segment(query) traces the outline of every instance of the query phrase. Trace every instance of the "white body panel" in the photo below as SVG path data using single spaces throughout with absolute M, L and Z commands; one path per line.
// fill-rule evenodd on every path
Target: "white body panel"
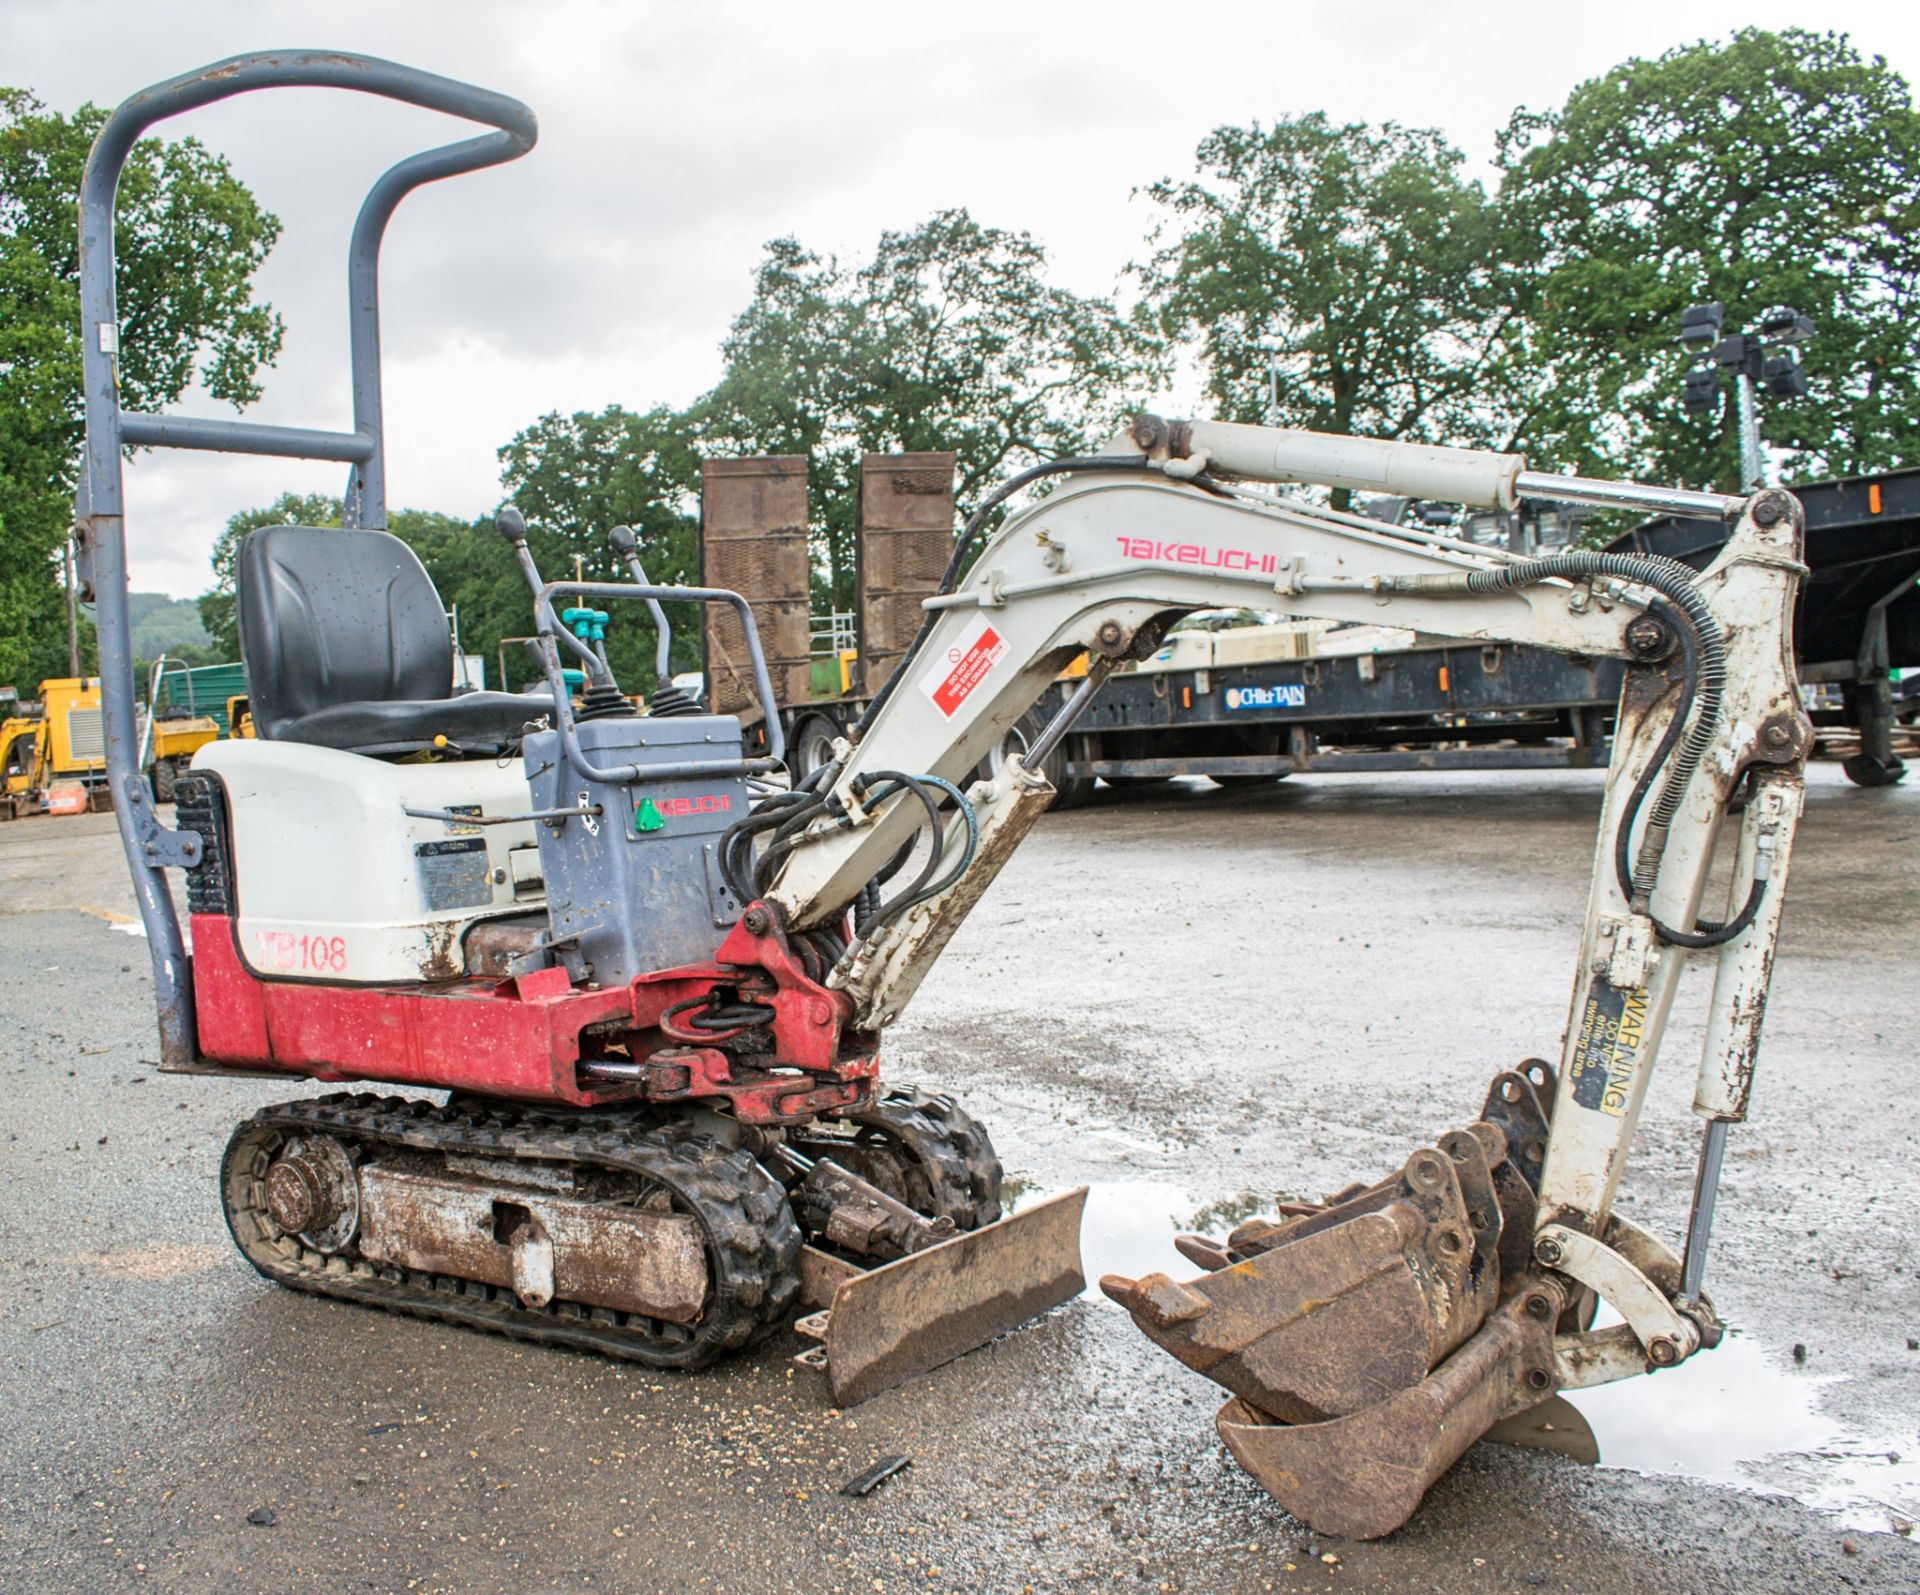
M 510 850 L 537 847 L 534 822 L 456 829 L 436 820 L 409 817 L 403 809 L 475 805 L 488 816 L 528 812 L 528 787 L 518 758 L 503 766 L 491 760 L 402 765 L 306 744 L 236 739 L 207 744 L 194 756 L 193 767 L 219 776 L 229 795 L 240 954 L 263 977 L 319 980 L 340 984 L 381 984 L 457 978 L 465 973 L 461 936 L 476 919 L 542 907 L 541 895 L 516 894 Z

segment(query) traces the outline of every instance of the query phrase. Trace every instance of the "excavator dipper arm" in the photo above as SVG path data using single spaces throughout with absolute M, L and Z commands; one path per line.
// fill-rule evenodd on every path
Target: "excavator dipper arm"
M 853 1000 L 855 1026 L 876 1031 L 896 1019 L 936 956 L 1053 796 L 1034 768 L 1114 664 L 1156 647 L 1168 623 L 1198 608 L 1243 605 L 1624 659 L 1627 664 L 1560 1067 L 1500 1075 L 1480 1123 L 1411 1158 L 1402 1183 L 1343 1192 L 1321 1213 L 1193 1248 L 1217 1272 L 1185 1286 L 1159 1275 L 1103 1283 L 1153 1339 L 1235 1391 L 1220 1422 L 1231 1448 L 1272 1490 L 1331 1532 L 1387 1532 L 1487 1424 L 1564 1389 L 1673 1365 L 1721 1334 L 1700 1280 L 1726 1126 L 1745 1117 L 1812 727 L 1801 710 L 1790 639 L 1804 520 L 1791 496 L 1771 490 L 1743 499 L 1533 474 L 1518 457 L 1329 438 L 1270 429 L 1161 422 L 1145 417 L 1107 453 L 1141 450 L 1137 467 L 1079 475 L 1004 523 L 957 588 L 928 600 L 929 623 L 854 743 L 840 747 L 824 813 L 786 854 L 766 896 L 800 929 L 838 919 L 924 822 L 925 800 L 901 787 L 899 772 L 960 783 L 1077 654 L 1090 655 L 1089 676 L 1025 760 L 1008 760 L 947 813 L 936 877 L 945 887 L 857 936 L 829 980 Z M 1509 507 L 1521 496 L 1714 515 L 1738 522 L 1720 558 L 1700 574 L 1667 561 L 1584 552 L 1528 560 L 1429 533 L 1380 525 L 1245 487 L 1261 480 L 1318 482 Z M 1707 1122 L 1692 1225 L 1680 1255 L 1611 1214 L 1613 1199 L 1684 963 L 1696 951 L 1717 961 L 1694 1111 Z M 1388 1399 L 1433 1420 L 1394 1471 L 1418 1486 L 1382 1528 L 1379 1490 L 1351 1474 L 1358 1431 L 1301 1439 L 1367 1420 L 1376 1442 Z M 1387 1375 L 1340 1301 L 1377 1327 L 1385 1310 L 1367 1290 L 1399 1291 L 1404 1368 Z M 1726 909 L 1718 922 L 1701 918 L 1724 822 L 1738 812 Z M 1626 1323 L 1594 1333 L 1587 1291 L 1616 1307 Z

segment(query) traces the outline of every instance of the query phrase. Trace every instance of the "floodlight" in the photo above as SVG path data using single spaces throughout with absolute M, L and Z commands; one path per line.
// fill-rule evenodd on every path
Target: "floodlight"
M 1691 369 L 1685 375 L 1683 385 L 1683 408 L 1690 414 L 1703 414 L 1717 409 L 1720 403 L 1720 391 L 1717 373 L 1710 367 Z
M 1719 338 L 1724 321 L 1724 305 L 1716 301 L 1689 307 L 1681 312 L 1679 338 L 1687 347 L 1703 347 L 1713 343 Z

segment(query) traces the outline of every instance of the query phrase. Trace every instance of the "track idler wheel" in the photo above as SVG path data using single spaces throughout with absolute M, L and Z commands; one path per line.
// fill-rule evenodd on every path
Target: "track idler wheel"
M 958 1232 L 971 1232 L 1001 1219 L 1002 1168 L 985 1126 L 947 1097 L 913 1089 L 888 1092 L 867 1111 L 817 1123 L 789 1133 L 792 1144 L 810 1158 L 829 1158 L 917 1212 L 934 1219 L 950 1219 Z
M 1322 1204 L 1285 1204 L 1277 1217 L 1242 1224 L 1223 1241 L 1181 1236 L 1180 1251 L 1209 1272 L 1183 1283 L 1164 1275 L 1102 1278 L 1101 1287 L 1156 1344 L 1232 1392 L 1217 1421 L 1231 1452 L 1287 1510 L 1320 1532 L 1372 1538 L 1404 1523 L 1428 1487 L 1494 1422 L 1546 1400 L 1557 1388 L 1552 1344 L 1556 1326 L 1577 1306 L 1561 1283 L 1532 1274 L 1531 1248 L 1555 1077 L 1544 1062 L 1497 1075 L 1480 1119 L 1416 1151 L 1391 1179 L 1339 1192 Z

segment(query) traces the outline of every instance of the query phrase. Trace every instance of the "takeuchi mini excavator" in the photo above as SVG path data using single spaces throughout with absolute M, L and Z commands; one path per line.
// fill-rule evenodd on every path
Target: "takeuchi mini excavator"
M 963 530 L 913 649 L 828 764 L 790 785 L 750 611 L 729 592 L 649 584 L 626 528 L 608 528 L 632 582 L 544 581 L 514 510 L 498 518 L 528 580 L 545 691 L 453 695 L 448 629 L 430 580 L 387 532 L 377 358 L 377 253 L 386 219 L 413 186 L 522 155 L 535 140 L 532 114 L 510 99 L 369 58 L 300 52 L 241 57 L 154 87 L 120 106 L 99 133 L 81 199 L 88 454 L 78 513 L 98 620 L 113 792 L 154 962 L 164 1068 L 428 1088 L 438 1099 L 335 1092 L 266 1107 L 235 1130 L 219 1175 L 227 1220 L 242 1252 L 265 1276 L 301 1290 L 669 1367 L 697 1367 L 799 1320 L 843 1403 L 932 1367 L 1081 1290 L 1078 1191 L 1004 1217 L 989 1135 L 951 1099 L 881 1084 L 881 1037 L 1054 794 L 1037 771 L 1115 666 L 1148 655 L 1182 614 L 1242 605 L 1623 659 L 1626 677 L 1560 1056 L 1496 1069 L 1485 1102 L 1387 1176 L 1214 1237 L 1183 1237 L 1196 1277 L 1101 1280 L 1148 1337 L 1226 1388 L 1217 1428 L 1233 1454 L 1290 1512 L 1325 1533 L 1386 1534 L 1477 1436 L 1566 1390 L 1673 1367 L 1721 1338 L 1702 1271 L 1727 1129 L 1746 1115 L 1811 731 L 1797 695 L 1790 631 L 1801 568 L 1802 511 L 1778 490 L 1743 498 L 1539 474 L 1515 456 L 1139 416 L 1097 455 L 1042 463 L 990 494 Z M 273 85 L 343 86 L 487 123 L 498 130 L 401 161 L 365 202 L 350 253 L 355 429 L 343 433 L 125 413 L 116 404 L 112 205 L 121 160 L 151 123 L 218 98 Z M 130 444 L 335 459 L 351 467 L 343 529 L 263 528 L 239 550 L 237 613 L 256 737 L 201 748 L 163 826 L 135 758 L 120 460 Z M 1530 559 L 1330 511 L 1280 489 L 1303 482 L 1510 509 L 1522 498 L 1724 518 L 1734 531 L 1710 569 L 1593 551 Z M 737 610 L 772 745 L 749 756 L 738 723 L 669 692 L 637 715 L 592 638 L 565 624 L 555 605 L 725 603 Z M 1691 1224 L 1677 1249 L 1617 1215 L 1613 1198 L 1683 967 L 1697 954 L 1715 965 L 1694 1109 L 1705 1123 Z M 1066 664 L 1085 652 L 1091 668 L 1037 741 L 972 779 Z M 994 511 L 1043 478 L 1052 485 L 981 538 Z M 1715 857 L 1725 854 L 1727 907 L 1703 918 Z M 185 871 L 191 956 L 168 884 Z

